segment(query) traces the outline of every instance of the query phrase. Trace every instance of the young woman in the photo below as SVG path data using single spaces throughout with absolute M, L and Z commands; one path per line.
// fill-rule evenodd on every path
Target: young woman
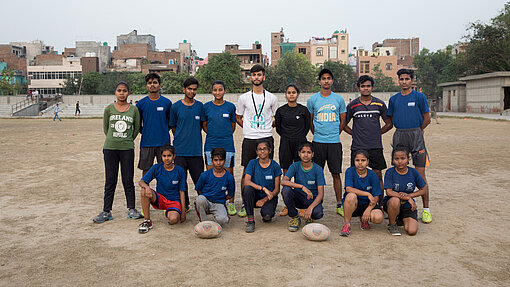
M 224 95 L 226 91 L 225 85 L 223 81 L 215 81 L 212 85 L 212 93 L 214 97 L 214 100 L 204 104 L 205 121 L 203 123 L 203 129 L 207 133 L 204 148 L 204 154 L 207 171 L 213 167 L 213 162 L 211 154 L 212 149 L 221 147 L 225 149 L 226 155 L 225 169 L 233 176 L 234 175 L 233 171 L 235 160 L 235 152 L 233 136 L 236 125 L 236 108 L 234 104 L 224 100 Z M 234 204 L 234 198 L 230 198 L 228 205 L 228 214 L 231 216 L 235 215 L 237 211 Z
M 269 158 L 269 154 L 273 151 L 269 141 L 262 140 L 256 144 L 256 151 L 258 158 L 251 160 L 247 166 L 244 178 L 244 187 L 242 191 L 243 197 L 243 201 L 248 219 L 245 231 L 249 233 L 255 231 L 254 211 L 254 207 L 261 207 L 261 214 L 263 222 L 270 222 L 274 216 L 278 200 L 277 196 L 280 191 L 280 178 L 282 174 L 281 167 L 273 160 Z
M 117 83 L 115 93 L 116 97 L 116 101 L 105 108 L 103 119 L 103 129 L 106 136 L 103 148 L 105 167 L 105 179 L 104 204 L 103 211 L 92 220 L 96 223 L 101 223 L 113 219 L 111 212 L 118 175 L 119 165 L 120 163 L 122 180 L 126 198 L 128 211 L 127 218 L 137 219 L 143 217 L 135 208 L 135 190 L 133 181 L 134 171 L 134 140 L 139 133 L 140 121 L 140 115 L 138 109 L 126 101 L 129 95 L 129 89 L 128 84 L 124 82 Z

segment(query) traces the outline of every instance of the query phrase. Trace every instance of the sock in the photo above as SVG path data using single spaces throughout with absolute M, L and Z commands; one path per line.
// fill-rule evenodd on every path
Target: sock
M 227 203 L 230 205 L 228 206 L 235 204 L 231 202 Z
M 351 222 L 344 222 L 344 224 L 349 224 L 350 226 Z
M 423 208 L 424 211 L 426 211 L 430 212 L 430 209 L 428 208 Z
M 250 217 L 248 217 L 248 222 L 254 222 L 254 216 Z
M 341 201 L 337 201 L 337 208 L 342 206 L 342 202 Z

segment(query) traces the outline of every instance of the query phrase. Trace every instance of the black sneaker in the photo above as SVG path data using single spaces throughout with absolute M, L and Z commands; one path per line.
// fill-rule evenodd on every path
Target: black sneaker
M 138 228 L 139 233 L 143 233 L 141 234 L 147 233 L 151 228 L 152 230 L 152 223 L 151 219 L 146 219 L 148 220 L 144 220 L 139 226 L 139 230 Z
M 246 231 L 248 233 L 253 233 L 255 230 L 255 222 L 253 221 L 248 221 L 246 224 L 245 232 Z
M 113 218 L 111 212 L 107 212 L 103 211 L 93 219 L 93 222 L 98 223 L 104 223 L 105 221 L 112 220 Z
M 130 209 L 129 209 L 127 213 L 127 218 L 138 219 L 143 218 L 143 215 L 134 208 Z
M 267 223 L 270 222 L 271 222 L 272 218 L 270 215 L 266 215 L 262 217 L 262 221 Z

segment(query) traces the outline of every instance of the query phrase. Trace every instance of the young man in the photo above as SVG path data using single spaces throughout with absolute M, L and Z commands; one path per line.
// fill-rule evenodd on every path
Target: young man
M 183 169 L 173 163 L 176 155 L 174 147 L 168 144 L 161 148 L 161 155 L 163 162 L 152 166 L 146 174 L 142 178 L 138 184 L 142 187 L 141 196 L 141 202 L 145 220 L 139 226 L 139 233 L 147 233 L 152 227 L 152 222 L 150 218 L 150 204 L 156 209 L 165 210 L 165 217 L 167 217 L 169 224 L 173 225 L 179 222 L 183 223 L 186 219 L 186 215 L 182 208 L 185 201 L 184 195 L 184 191 L 186 183 L 185 178 L 185 173 Z M 156 191 L 150 188 L 149 184 L 153 179 L 157 179 L 157 184 Z
M 142 170 L 144 176 L 154 163 L 154 156 L 159 164 L 162 162 L 161 153 L 161 149 L 166 143 L 170 144 L 169 126 L 170 110 L 172 102 L 159 94 L 161 84 L 160 75 L 153 73 L 145 75 L 146 87 L 149 94 L 138 102 L 136 105 L 140 113 L 141 121 L 141 129 L 140 154 L 138 168 Z
M 54 116 L 53 121 L 55 121 L 55 118 L 58 118 L 59 121 L 62 121 L 61 118 L 60 118 L 58 113 L 61 111 L 63 111 L 59 108 L 59 104 L 57 102 L 54 107 Z
M 183 84 L 183 88 L 184 98 L 174 103 L 171 108 L 169 124 L 174 135 L 174 145 L 176 149 L 177 155 L 175 159 L 175 164 L 183 168 L 186 172 L 186 179 L 188 171 L 195 185 L 204 169 L 204 164 L 202 156 L 202 136 L 201 131 L 204 120 L 203 106 L 202 102 L 194 99 L 196 95 L 199 83 L 195 78 L 187 78 Z M 185 211 L 189 212 L 189 200 L 188 189 L 186 186 L 185 199 Z
M 428 154 L 426 148 L 423 134 L 426 127 L 430 124 L 431 120 L 427 100 L 425 95 L 413 90 L 414 76 L 414 71 L 407 69 L 400 69 L 397 73 L 401 90 L 402 91 L 392 96 L 389 101 L 388 114 L 391 118 L 396 130 L 393 136 L 393 147 L 404 147 L 411 152 L 413 160 L 413 165 L 427 183 L 425 171 L 425 167 L 430 165 Z M 430 223 L 432 219 L 429 207 L 429 191 L 428 184 L 422 197 L 423 204 L 422 221 L 425 223 Z
M 211 153 L 213 168 L 206 171 L 201 174 L 195 188 L 199 195 L 197 197 L 195 201 L 195 208 L 200 222 L 207 220 L 207 214 L 213 214 L 214 218 L 214 221 L 223 226 L 228 223 L 230 219 L 227 213 L 226 204 L 226 200 L 234 197 L 235 193 L 235 183 L 234 178 L 224 167 L 226 160 L 226 152 L 224 148 L 213 148 Z
M 387 114 L 387 108 L 385 103 L 381 100 L 371 95 L 374 87 L 374 80 L 371 76 L 363 75 L 357 80 L 357 85 L 361 96 L 350 102 L 347 106 L 346 125 L 344 129 L 348 134 L 352 135 L 351 154 L 351 167 L 355 167 L 354 158 L 354 154 L 359 150 L 366 150 L 369 155 L 369 166 L 377 175 L 379 179 L 381 190 L 383 189 L 383 183 L 382 170 L 386 169 L 387 165 L 383 153 L 383 149 L 381 136 L 393 127 L 390 117 Z M 352 130 L 347 124 L 353 119 Z M 380 119 L 384 120 L 384 125 L 381 129 Z M 381 195 L 380 203 L 383 197 Z
M 333 185 L 337 202 L 336 214 L 337 213 L 343 216 L 343 212 L 341 208 L 342 192 L 342 183 L 340 175 L 342 168 L 342 145 L 340 141 L 340 134 L 344 128 L 346 123 L 346 107 L 344 99 L 331 91 L 331 86 L 333 85 L 334 79 L 332 72 L 327 69 L 322 69 L 319 73 L 319 84 L 321 87 L 321 91 L 311 96 L 307 102 L 307 107 L 311 115 L 312 120 L 311 125 L 311 130 L 313 134 L 313 142 L 315 154 L 313 161 L 319 165 L 324 170 L 326 162 L 333 179 Z
M 437 101 L 435 100 L 432 101 L 431 114 L 432 118 L 434 118 L 436 123 L 436 124 L 440 124 L 438 119 L 437 112 Z
M 269 141 L 272 147 L 274 145 L 273 130 L 273 118 L 278 108 L 278 101 L 276 96 L 264 89 L 263 84 L 265 77 L 265 69 L 259 65 L 254 65 L 250 71 L 250 76 L 252 84 L 252 90 L 240 96 L 238 100 L 236 115 L 236 120 L 239 126 L 243 127 L 243 133 L 244 137 L 242 147 L 241 165 L 243 166 L 243 177 L 241 181 L 241 191 L 244 186 L 244 175 L 249 161 L 257 157 L 256 150 L 257 141 L 263 139 Z M 238 214 L 241 218 L 246 216 L 246 211 L 243 205 Z M 271 152 L 269 156 L 272 160 L 274 154 Z
M 76 103 L 75 113 L 75 117 L 76 115 L 80 116 L 81 114 L 80 105 L 78 100 Z

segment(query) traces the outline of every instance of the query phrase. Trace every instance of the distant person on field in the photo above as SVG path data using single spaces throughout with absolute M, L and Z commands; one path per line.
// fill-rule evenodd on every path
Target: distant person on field
M 199 179 L 195 188 L 199 195 L 196 197 L 195 204 L 195 209 L 198 215 L 199 221 L 207 221 L 207 214 L 212 214 L 214 217 L 214 221 L 223 226 L 229 223 L 230 219 L 227 212 L 226 200 L 234 197 L 235 193 L 235 182 L 234 178 L 224 167 L 226 160 L 226 153 L 225 149 L 220 147 L 221 148 L 213 148 L 211 152 L 213 167 L 201 174 Z
M 54 110 L 54 116 L 53 120 L 54 122 L 56 117 L 57 119 L 58 117 L 59 121 L 61 121 L 61 118 L 59 116 L 59 112 L 63 111 L 60 108 L 58 103 L 56 103 L 53 110 Z
M 439 122 L 439 118 L 437 114 L 437 102 L 438 101 L 434 100 L 432 101 L 431 114 L 433 119 L 434 117 L 436 124 L 440 124 Z
M 425 171 L 426 166 L 430 165 L 428 153 L 425 144 L 424 135 L 424 131 L 431 121 L 427 100 L 425 95 L 413 90 L 414 76 L 414 71 L 409 69 L 400 69 L 397 73 L 401 90 L 402 91 L 390 97 L 388 110 L 387 114 L 392 118 L 393 125 L 397 128 L 393 136 L 393 147 L 404 147 L 411 153 L 413 160 L 413 164 L 425 182 L 427 182 Z M 429 189 L 427 184 L 422 199 L 423 203 L 422 222 L 429 223 L 433 220 L 429 207 Z
M 141 126 L 140 131 L 142 135 L 140 143 L 140 152 L 138 168 L 142 170 L 144 176 L 154 163 L 154 157 L 158 163 L 162 163 L 161 152 L 161 148 L 166 144 L 170 144 L 169 123 L 170 115 L 170 111 L 172 104 L 170 100 L 160 95 L 161 81 L 160 76 L 155 73 L 150 73 L 145 76 L 146 86 L 149 94 L 135 104 L 139 110 L 141 119 Z
M 80 116 L 81 114 L 80 106 L 79 101 L 76 102 L 75 117 L 76 115 Z
M 105 167 L 104 203 L 103 211 L 92 220 L 96 223 L 101 223 L 113 219 L 111 212 L 118 178 L 119 164 L 120 165 L 122 180 L 128 208 L 127 217 L 135 219 L 141 218 L 141 214 L 135 209 L 135 189 L 133 181 L 134 171 L 134 141 L 139 132 L 140 120 L 140 116 L 137 108 L 126 101 L 129 95 L 129 88 L 126 82 L 121 82 L 116 85 L 115 93 L 117 101 L 105 108 L 103 118 L 103 130 L 106 137 L 103 147 L 103 151 Z

